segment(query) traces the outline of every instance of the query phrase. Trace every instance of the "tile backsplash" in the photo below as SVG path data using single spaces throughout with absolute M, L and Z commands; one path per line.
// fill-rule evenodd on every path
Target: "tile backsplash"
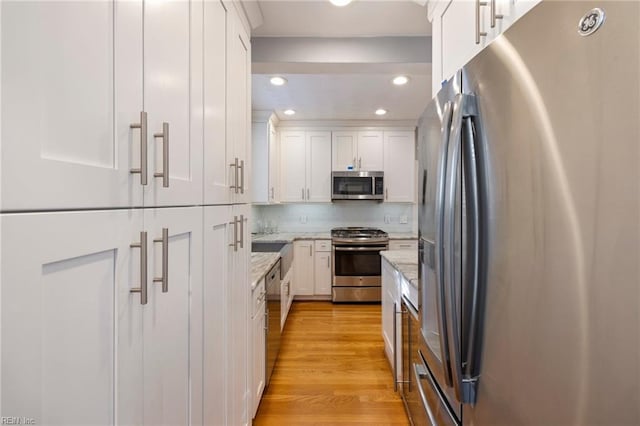
M 380 203 L 373 201 L 345 201 L 332 203 L 304 204 L 257 205 L 252 207 L 252 215 L 253 219 L 252 232 L 263 232 L 266 228 L 283 232 L 308 232 L 327 231 L 335 227 L 350 226 L 366 226 L 380 228 L 388 232 L 417 232 L 417 211 L 413 204 Z

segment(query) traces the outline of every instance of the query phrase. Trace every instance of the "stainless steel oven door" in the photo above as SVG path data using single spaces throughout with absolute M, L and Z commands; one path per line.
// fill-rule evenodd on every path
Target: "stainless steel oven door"
M 381 286 L 381 265 L 380 250 L 387 250 L 387 245 L 337 245 L 333 244 L 333 251 L 334 266 L 333 275 L 333 286 L 347 286 L 351 287 L 356 286 Z

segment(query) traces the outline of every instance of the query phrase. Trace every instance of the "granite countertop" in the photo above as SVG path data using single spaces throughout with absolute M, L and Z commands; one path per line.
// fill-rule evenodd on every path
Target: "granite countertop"
M 280 258 L 280 254 L 277 252 L 251 252 L 251 291 L 255 288 L 260 280 L 267 274 Z
M 329 230 L 324 232 L 284 232 L 269 234 L 252 234 L 252 241 L 277 242 L 293 242 L 294 240 L 325 239 L 331 239 L 331 234 Z M 405 233 L 397 232 L 389 232 L 389 239 L 417 239 L 417 234 L 409 232 Z
M 418 237 L 416 233 L 408 232 L 389 232 L 388 235 L 389 235 L 389 239 L 394 239 L 394 240 L 398 239 L 403 240 L 417 239 Z
M 388 260 L 391 265 L 402 274 L 407 281 L 411 283 L 414 287 L 418 288 L 418 259 L 417 252 L 406 250 L 393 250 L 391 251 L 381 251 L 381 256 Z
M 331 239 L 330 230 L 325 232 L 284 232 L 269 234 L 252 234 L 252 241 L 275 242 L 292 242 L 295 240 L 320 239 Z

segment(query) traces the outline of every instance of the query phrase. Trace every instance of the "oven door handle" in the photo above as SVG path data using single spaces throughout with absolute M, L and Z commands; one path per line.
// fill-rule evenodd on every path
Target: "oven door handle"
M 334 249 L 337 251 L 376 251 L 387 250 L 387 246 L 376 246 L 374 247 L 335 247 Z

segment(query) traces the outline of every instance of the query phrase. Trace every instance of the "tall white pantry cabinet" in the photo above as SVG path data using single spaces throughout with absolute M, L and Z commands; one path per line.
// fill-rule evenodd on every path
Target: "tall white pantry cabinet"
M 104 425 L 237 425 L 250 424 L 248 376 L 249 329 L 250 193 L 250 39 L 242 16 L 234 2 L 197 0 L 174 2 L 120 0 L 95 2 L 0 2 L 1 53 L 0 177 L 0 416 L 31 419 L 41 425 L 83 424 Z

